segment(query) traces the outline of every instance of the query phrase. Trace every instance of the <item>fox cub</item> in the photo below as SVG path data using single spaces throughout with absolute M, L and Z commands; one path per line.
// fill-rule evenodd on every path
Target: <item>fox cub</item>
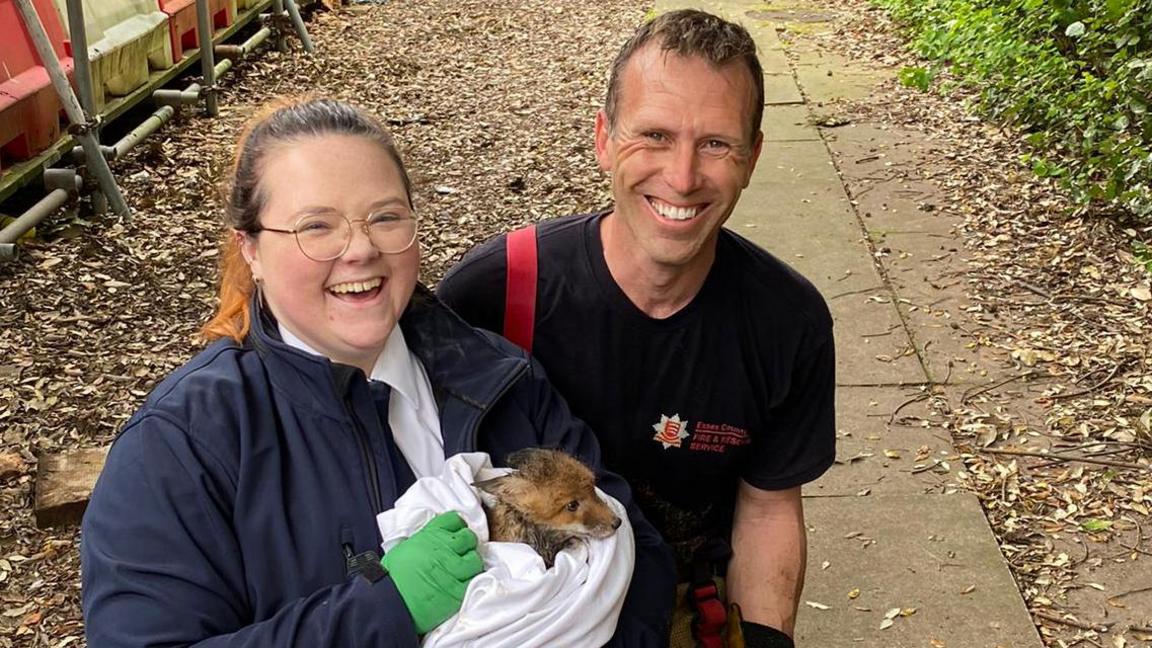
M 544 560 L 546 567 L 552 567 L 557 553 L 577 538 L 607 538 L 620 527 L 622 521 L 595 492 L 595 475 L 585 464 L 568 454 L 555 450 L 531 448 L 515 452 L 507 457 L 508 465 L 517 470 L 507 475 L 474 483 L 481 490 L 491 541 L 522 542 L 532 547 Z

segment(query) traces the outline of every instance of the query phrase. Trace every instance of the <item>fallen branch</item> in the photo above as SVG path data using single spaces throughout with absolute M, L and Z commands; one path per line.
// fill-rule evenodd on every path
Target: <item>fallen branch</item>
M 888 424 L 892 424 L 899 413 L 903 408 L 911 404 L 925 400 L 929 398 L 933 395 L 930 391 L 922 393 L 911 399 L 905 401 L 898 406 L 891 414 L 888 419 Z
M 1052 401 L 1080 396 L 1092 393 L 1104 386 L 1113 380 L 1120 369 L 1123 363 L 1118 363 L 1113 368 L 1106 378 L 1090 387 L 1072 392 L 1057 394 L 1039 399 L 1038 400 Z
M 1118 594 L 1108 597 L 1108 602 L 1128 596 L 1141 593 L 1152 592 L 1152 586 L 1129 591 Z
M 1004 385 L 1021 379 L 1025 379 L 1036 375 L 1036 371 L 1027 371 L 991 384 L 970 393 L 966 392 L 961 399 L 961 404 L 966 405 L 968 400 L 973 397 L 980 395 Z
M 1112 461 L 1087 457 L 1070 457 L 1043 452 L 992 448 L 979 448 L 977 452 L 996 455 L 1023 456 L 1042 458 L 1052 461 L 1070 461 L 1114 467 L 1147 471 L 1150 467 L 1139 464 Z
M 1110 630 L 1110 625 L 1106 624 L 1091 624 L 1071 619 L 1066 619 L 1058 615 L 1033 608 L 1032 612 L 1036 617 L 1053 622 L 1084 630 L 1106 633 Z

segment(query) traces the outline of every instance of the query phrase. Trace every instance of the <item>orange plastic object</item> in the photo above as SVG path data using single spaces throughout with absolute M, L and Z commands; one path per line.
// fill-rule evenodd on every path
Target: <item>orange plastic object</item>
M 196 8 L 196 0 L 158 0 L 159 9 L 169 15 L 169 26 L 172 43 L 173 60 L 178 61 L 183 58 L 184 49 L 196 49 L 199 45 L 198 22 Z M 225 29 L 235 21 L 235 0 L 208 0 L 213 30 Z
M 60 102 L 53 89 L 46 69 L 42 65 L 21 15 L 13 0 L 0 0 L 0 166 L 10 161 L 30 158 L 52 145 L 60 134 Z M 58 59 L 67 73 L 71 73 L 72 61 L 64 52 L 65 33 L 55 8 L 50 0 L 32 0 Z

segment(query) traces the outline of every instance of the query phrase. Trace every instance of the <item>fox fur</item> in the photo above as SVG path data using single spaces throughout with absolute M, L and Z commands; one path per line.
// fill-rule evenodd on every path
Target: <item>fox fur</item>
M 546 567 L 552 567 L 557 553 L 578 538 L 605 538 L 611 536 L 623 522 L 595 492 L 595 475 L 588 467 L 576 458 L 557 450 L 530 448 L 511 453 L 507 459 L 508 465 L 517 470 L 507 475 L 474 483 L 480 490 L 491 541 L 522 542 L 532 547 L 544 560 Z

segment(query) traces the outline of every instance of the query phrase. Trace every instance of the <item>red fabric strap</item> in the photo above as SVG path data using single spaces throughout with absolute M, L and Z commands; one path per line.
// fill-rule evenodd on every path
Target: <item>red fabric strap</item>
M 537 247 L 536 226 L 530 226 L 510 232 L 506 238 L 506 252 L 507 260 L 504 326 L 504 337 L 526 350 L 530 352 L 533 344 L 537 282 Z
M 705 648 L 723 648 L 724 642 L 721 631 L 727 621 L 727 613 L 722 602 L 718 599 L 718 590 L 714 582 L 710 581 L 705 584 L 692 587 L 691 592 L 691 602 L 696 613 L 696 617 L 693 626 L 695 639 Z

